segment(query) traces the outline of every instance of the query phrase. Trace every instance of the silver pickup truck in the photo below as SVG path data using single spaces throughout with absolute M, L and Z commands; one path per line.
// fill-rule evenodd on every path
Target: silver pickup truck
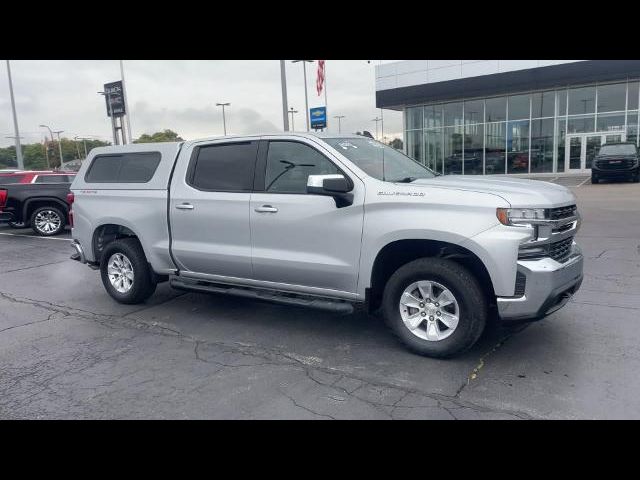
M 396 150 L 366 137 L 282 133 L 273 135 L 231 136 L 178 143 L 142 144 L 96 148 L 88 155 L 71 186 L 74 259 L 100 270 L 105 289 L 119 303 L 140 303 L 152 295 L 158 282 L 169 281 L 173 288 L 205 292 L 220 292 L 295 305 L 351 313 L 355 304 L 382 314 L 392 331 L 415 353 L 446 358 L 464 351 L 478 340 L 489 317 L 507 321 L 537 320 L 562 307 L 580 286 L 583 276 L 583 255 L 573 239 L 581 223 L 574 195 L 565 187 L 545 182 L 502 177 L 440 176 Z

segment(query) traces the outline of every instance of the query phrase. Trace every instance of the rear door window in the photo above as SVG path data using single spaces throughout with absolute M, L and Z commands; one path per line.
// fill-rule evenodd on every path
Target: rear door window
M 137 152 L 132 153 L 101 155 L 95 157 L 85 177 L 86 183 L 146 183 L 150 181 L 154 174 L 161 160 L 161 154 L 158 152 Z
M 34 183 L 65 183 L 69 182 L 68 177 L 67 175 L 39 175 L 36 179 Z
M 187 174 L 187 183 L 197 189 L 207 191 L 228 191 L 237 192 L 252 191 L 253 179 L 257 157 L 258 141 L 249 141 L 224 144 L 216 144 L 198 147 L 195 152 L 195 156 Z

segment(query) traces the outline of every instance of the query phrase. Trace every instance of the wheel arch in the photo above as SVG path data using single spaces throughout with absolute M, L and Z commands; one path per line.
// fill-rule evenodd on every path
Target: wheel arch
M 147 258 L 148 258 L 148 254 L 145 250 L 144 243 L 138 233 L 130 225 L 126 225 L 125 222 L 104 222 L 94 228 L 91 240 L 91 245 L 94 261 L 94 262 L 99 264 L 101 261 L 102 253 L 108 244 L 118 239 L 125 238 L 134 238 L 138 240 Z
M 22 222 L 29 222 L 34 210 L 41 207 L 54 206 L 61 209 L 65 217 L 65 223 L 68 223 L 68 217 L 69 207 L 65 202 L 55 197 L 38 197 L 34 198 L 31 198 L 25 201 L 22 210 Z
M 368 311 L 375 311 L 380 305 L 384 288 L 388 280 L 395 271 L 402 266 L 416 259 L 426 257 L 434 257 L 450 259 L 460 264 L 469 270 L 478 279 L 491 307 L 495 302 L 495 293 L 493 283 L 489 271 L 480 256 L 466 246 L 442 240 L 424 239 L 400 239 L 391 241 L 380 248 L 376 255 L 367 278 L 369 283 L 365 291 L 365 295 Z

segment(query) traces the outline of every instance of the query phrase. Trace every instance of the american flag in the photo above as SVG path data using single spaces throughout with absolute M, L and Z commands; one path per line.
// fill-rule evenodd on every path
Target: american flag
M 324 69 L 325 65 L 325 60 L 318 60 L 317 79 L 316 84 L 318 96 L 320 96 L 322 92 L 325 78 L 325 73 Z

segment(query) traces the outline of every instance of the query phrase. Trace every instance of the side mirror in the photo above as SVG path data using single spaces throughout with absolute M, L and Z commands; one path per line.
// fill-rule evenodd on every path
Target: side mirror
M 336 202 L 336 206 L 339 208 L 353 204 L 353 194 L 351 194 L 352 187 L 347 179 L 343 175 L 337 174 L 331 174 L 329 175 L 309 175 L 307 185 L 307 193 L 319 195 L 330 196 L 334 198 Z

